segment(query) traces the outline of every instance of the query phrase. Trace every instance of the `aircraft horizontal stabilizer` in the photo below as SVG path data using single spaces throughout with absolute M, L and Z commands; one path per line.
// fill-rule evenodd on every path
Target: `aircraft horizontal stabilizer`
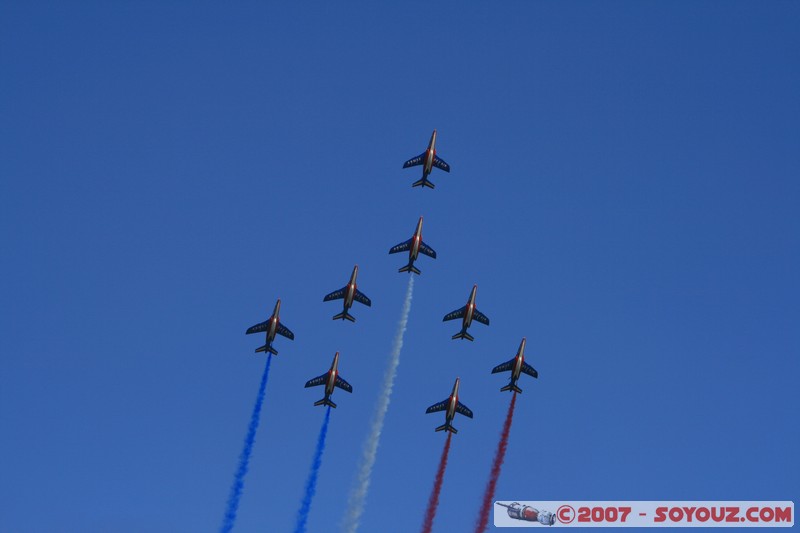
M 522 393 L 522 391 L 516 384 L 512 385 L 510 384 L 506 386 L 501 388 L 500 391 L 513 391 L 518 393 Z
M 420 275 L 421 271 L 413 265 L 409 264 L 399 269 L 398 272 L 409 272 L 409 271 L 415 274 Z
M 338 406 L 328 398 L 327 397 L 322 399 L 315 402 L 313 406 L 325 405 L 334 408 Z
M 260 347 L 255 350 L 256 353 L 270 351 L 268 352 L 272 354 L 277 356 L 278 352 L 274 347 L 267 345 L 265 345 Z
M 448 431 L 454 434 L 455 434 L 459 431 L 455 428 L 451 425 L 446 423 L 446 424 L 440 426 L 435 429 L 436 432 L 441 431 Z
M 356 321 L 354 316 L 350 315 L 345 311 L 342 312 L 332 317 L 333 320 L 345 319 L 354 322 Z
M 412 187 L 417 187 L 419 186 L 425 188 L 423 187 L 428 187 L 434 190 L 435 186 L 433 183 L 426 179 L 420 179 L 412 184 Z
M 465 331 L 462 331 L 452 336 L 452 340 L 459 339 L 465 339 L 470 341 L 474 341 L 474 337 Z

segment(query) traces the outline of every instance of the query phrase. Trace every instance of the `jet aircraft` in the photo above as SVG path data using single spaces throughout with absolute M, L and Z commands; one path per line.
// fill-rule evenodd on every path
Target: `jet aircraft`
M 412 238 L 397 245 L 390 249 L 389 254 L 392 254 L 407 251 L 409 252 L 409 264 L 400 268 L 398 272 L 410 272 L 420 275 L 421 271 L 413 265 L 414 261 L 418 258 L 420 252 L 432 258 L 436 259 L 436 252 L 422 241 L 422 232 L 423 218 L 422 215 L 419 219 L 415 232 Z
M 350 280 L 346 286 L 325 296 L 323 300 L 325 302 L 338 299 L 343 299 L 343 312 L 333 316 L 333 320 L 343 319 L 355 322 L 355 318 L 347 312 L 352 305 L 353 301 L 357 301 L 367 306 L 371 306 L 371 300 L 359 290 L 357 288 L 356 280 L 359 266 L 355 265 Z
M 422 178 L 412 184 L 412 188 L 419 186 L 424 187 L 435 188 L 435 185 L 427 179 L 434 166 L 449 173 L 451 168 L 447 163 L 436 155 L 435 144 L 438 131 L 434 130 L 430 139 L 428 147 L 425 152 L 405 162 L 402 168 L 407 168 L 420 165 L 423 165 L 423 169 Z
M 495 367 L 492 371 L 493 374 L 501 372 L 511 371 L 510 384 L 503 387 L 499 391 L 512 391 L 522 393 L 522 391 L 517 385 L 517 381 L 520 377 L 522 373 L 528 374 L 534 378 L 538 378 L 538 372 L 532 367 L 524 361 L 524 352 L 526 344 L 526 338 L 523 337 L 515 357 L 510 360 Z
M 474 341 L 474 339 L 467 331 L 471 324 L 473 319 L 488 326 L 489 324 L 489 319 L 477 309 L 475 304 L 477 285 L 474 285 L 467 303 L 464 307 L 451 312 L 443 317 L 443 321 L 453 320 L 458 318 L 462 318 L 462 327 L 460 332 L 452 336 L 452 339 L 466 339 L 470 341 Z
M 260 347 L 255 350 L 256 353 L 261 352 L 268 352 L 277 356 L 278 352 L 272 345 L 277 333 L 294 341 L 294 335 L 287 327 L 280 323 L 279 316 L 281 304 L 281 300 L 279 298 L 275 305 L 273 313 L 268 320 L 255 325 L 247 329 L 246 334 L 266 332 L 266 341 L 265 345 Z
M 454 386 L 451 395 L 446 399 L 427 408 L 426 413 L 431 413 L 446 410 L 446 420 L 444 424 L 436 428 L 435 431 L 448 431 L 454 433 L 458 433 L 457 429 L 452 426 L 452 421 L 456 413 L 459 413 L 470 418 L 474 418 L 472 411 L 458 400 L 458 391 L 460 378 L 456 378 Z
M 338 407 L 335 403 L 331 401 L 330 397 L 334 391 L 334 387 L 338 387 L 352 394 L 352 386 L 346 381 L 338 375 L 338 368 L 339 352 L 336 351 L 330 370 L 324 374 L 310 380 L 305 384 L 305 388 L 323 385 L 325 386 L 324 393 L 324 398 L 315 402 L 313 406 L 325 405 L 334 408 Z

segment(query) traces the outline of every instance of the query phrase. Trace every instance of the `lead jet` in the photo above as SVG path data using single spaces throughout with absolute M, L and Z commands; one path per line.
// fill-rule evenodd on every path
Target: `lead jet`
M 330 370 L 324 374 L 308 381 L 305 385 L 305 388 L 323 385 L 325 385 L 324 398 L 315 402 L 313 406 L 325 405 L 334 408 L 338 407 L 335 403 L 331 401 L 330 397 L 334 391 L 334 387 L 338 387 L 352 394 L 352 386 L 346 381 L 338 375 L 338 368 L 339 352 L 336 351 Z
M 346 286 L 325 296 L 323 300 L 325 302 L 338 299 L 343 299 L 343 312 L 333 316 L 333 320 L 343 319 L 355 322 L 355 318 L 347 312 L 352 305 L 353 301 L 357 301 L 367 306 L 371 306 L 371 300 L 359 290 L 357 288 L 356 280 L 359 266 L 355 265 L 350 280 Z
M 255 350 L 256 353 L 261 352 L 268 352 L 277 356 L 278 352 L 272 345 L 277 333 L 294 341 L 294 335 L 287 327 L 280 323 L 279 314 L 282 300 L 278 299 L 275 305 L 273 313 L 268 320 L 255 325 L 247 329 L 246 334 L 250 334 L 262 332 L 266 332 L 266 341 L 265 345 L 260 347 Z
M 446 420 L 444 424 L 436 428 L 435 431 L 448 431 L 455 434 L 459 431 L 453 427 L 451 423 L 456 413 L 461 414 L 470 418 L 474 418 L 472 411 L 458 400 L 458 391 L 460 378 L 456 378 L 456 380 L 451 395 L 446 399 L 427 408 L 426 413 L 431 413 L 446 410 Z
M 423 217 L 420 217 L 414 234 L 412 238 L 395 246 L 389 250 L 389 254 L 392 254 L 407 251 L 409 252 L 409 264 L 400 268 L 397 272 L 411 272 L 419 275 L 422 272 L 413 265 L 414 261 L 418 258 L 420 252 L 421 253 L 435 259 L 436 257 L 436 252 L 422 241 L 422 233 Z
M 420 165 L 423 165 L 423 169 L 422 178 L 412 184 L 412 188 L 419 186 L 424 187 L 435 188 L 435 185 L 427 179 L 434 166 L 449 173 L 451 168 L 447 163 L 436 155 L 435 144 L 438 131 L 434 130 L 430 139 L 428 147 L 425 152 L 405 162 L 402 168 L 407 168 Z
M 501 388 L 500 391 L 510 391 L 521 393 L 523 392 L 516 384 L 522 373 L 528 374 L 534 378 L 538 378 L 538 372 L 532 367 L 524 361 L 524 352 L 526 344 L 526 338 L 523 337 L 515 357 L 508 361 L 497 366 L 492 370 L 492 374 L 502 372 L 511 371 L 510 384 Z
M 470 341 L 474 341 L 474 339 L 467 331 L 471 324 L 473 319 L 488 326 L 489 324 L 489 319 L 477 309 L 475 304 L 477 285 L 474 285 L 467 303 L 464 307 L 451 312 L 443 317 L 443 321 L 453 320 L 458 318 L 462 318 L 462 327 L 460 332 L 452 336 L 452 339 L 466 339 Z

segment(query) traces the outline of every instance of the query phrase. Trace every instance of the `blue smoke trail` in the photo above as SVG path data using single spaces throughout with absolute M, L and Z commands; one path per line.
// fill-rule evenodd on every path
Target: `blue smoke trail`
M 325 416 L 318 440 L 309 476 L 306 483 L 305 492 L 297 517 L 297 523 L 295 529 L 295 533 L 305 533 L 306 529 L 306 525 L 312 500 L 315 494 L 318 474 L 321 464 L 322 455 L 324 450 L 331 408 L 327 407 Z
M 223 533 L 229 533 L 233 528 L 236 518 L 244 483 L 244 479 L 248 471 L 250 458 L 258 426 L 269 373 L 272 353 L 267 358 L 265 369 L 262 376 L 256 400 L 250 420 L 238 466 L 231 489 L 222 526 L 220 530 Z

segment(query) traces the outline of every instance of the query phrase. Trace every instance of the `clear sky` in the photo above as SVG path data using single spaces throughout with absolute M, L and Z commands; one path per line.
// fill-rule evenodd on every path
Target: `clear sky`
M 244 336 L 245 328 L 266 319 L 277 297 L 283 299 L 282 318 L 297 340 L 279 339 L 236 531 L 290 531 L 323 417 L 320 389 L 306 390 L 303 382 L 324 372 L 338 349 L 341 375 L 355 387 L 352 396 L 339 389 L 308 531 L 334 531 L 341 520 L 401 309 L 407 275 L 397 273 L 405 258 L 386 251 L 411 236 L 418 216 L 425 215 L 424 239 L 440 257 L 421 258 L 407 334 L 361 531 L 409 532 L 419 529 L 444 437 L 433 430 L 445 417 L 423 414 L 427 406 L 448 396 L 454 377 L 462 377 L 461 400 L 475 412 L 475 419 L 458 418 L 435 531 L 468 531 L 472 528 L 510 396 L 497 390 L 508 380 L 489 371 L 513 355 L 523 335 L 539 380 L 524 377 L 497 499 L 797 500 L 800 495 L 800 360 L 800 97 L 800 5 L 796 2 L 445 2 L 271 3 L 119 2 L 51 3 L 8 1 L 0 6 L 0 528 L 14 532 L 199 532 L 219 528 L 264 363 L 261 336 Z M 422 152 L 434 127 L 439 130 L 438 154 L 452 166 L 451 174 L 433 171 L 434 190 L 411 189 L 421 170 L 401 170 L 403 161 Z M 331 321 L 341 303 L 322 303 L 322 296 L 344 285 L 355 263 L 360 266 L 359 288 L 373 300 L 372 309 L 355 304 L 356 324 Z M 459 327 L 440 318 L 462 305 L 476 282 L 479 306 L 492 325 L 473 324 L 474 343 L 449 340 Z

